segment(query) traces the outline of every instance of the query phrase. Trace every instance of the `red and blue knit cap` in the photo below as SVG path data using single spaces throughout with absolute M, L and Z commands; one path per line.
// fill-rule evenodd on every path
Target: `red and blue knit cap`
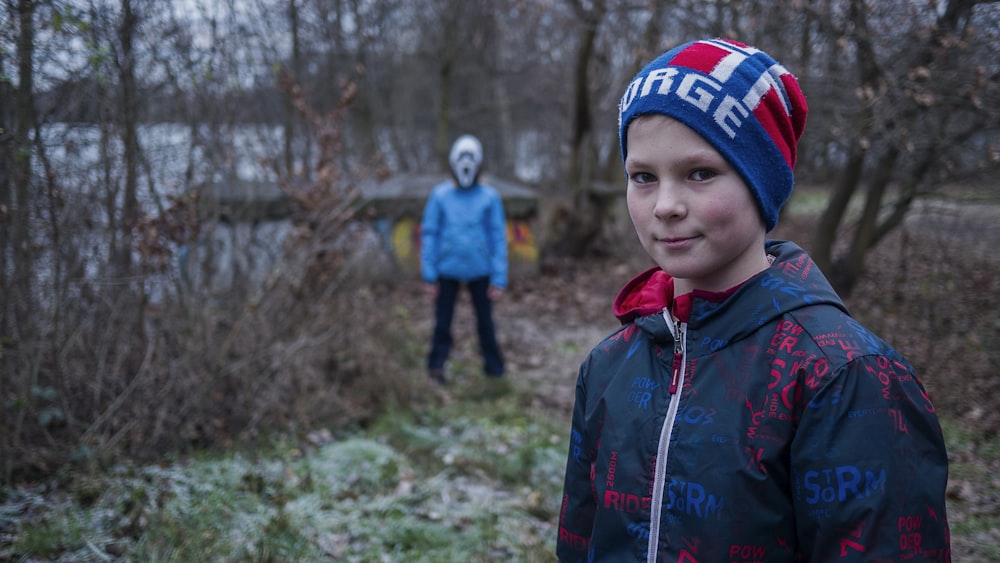
M 640 71 L 628 86 L 619 104 L 619 132 L 623 160 L 627 157 L 627 131 L 632 119 L 647 114 L 662 114 L 681 122 L 699 134 L 736 168 L 753 193 L 768 231 L 775 227 L 780 210 L 793 190 L 797 143 L 804 129 L 807 112 L 807 104 L 794 76 L 766 53 L 750 46 L 728 39 L 694 41 L 681 45 L 659 56 Z

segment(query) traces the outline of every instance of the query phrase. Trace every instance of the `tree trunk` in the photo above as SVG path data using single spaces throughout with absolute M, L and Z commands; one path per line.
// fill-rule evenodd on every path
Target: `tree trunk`
M 445 169 L 449 169 L 448 160 L 448 154 L 450 146 L 451 104 L 451 90 L 453 79 L 454 64 L 458 51 L 458 28 L 455 24 L 456 15 L 458 11 L 457 0 L 453 0 L 449 5 L 448 14 L 452 15 L 452 20 L 444 23 L 444 47 L 438 70 L 438 106 L 435 145 L 435 149 Z
M 875 238 L 878 234 L 877 224 L 884 197 L 900 153 L 896 146 L 890 146 L 877 165 L 874 176 L 869 183 L 864 206 L 848 252 L 841 259 L 834 262 L 835 265 L 831 272 L 831 281 L 838 290 L 845 295 L 850 295 L 859 280 L 864 268 L 864 263 L 867 252 L 875 245 Z
M 581 37 L 577 52 L 573 84 L 572 131 L 570 141 L 569 181 L 577 193 L 585 190 L 585 185 L 589 180 L 587 165 L 588 159 L 583 155 L 587 151 L 585 142 L 590 134 L 592 129 L 589 86 L 589 66 L 593 56 L 597 30 L 596 22 L 588 22 Z
M 11 172 L 14 164 L 13 160 L 15 140 L 10 131 L 0 131 L 0 295 L 11 295 L 8 255 L 11 249 L 10 242 L 10 223 L 13 200 Z M 0 81 L 0 124 L 14 124 L 13 89 L 8 81 Z M 0 298 L 0 336 L 10 334 L 11 308 L 13 300 Z M 4 50 L 0 48 L 0 68 L 4 68 L 7 63 Z
M 582 257 L 602 231 L 606 202 L 590 194 L 590 185 L 593 179 L 593 161 L 591 147 L 592 125 L 589 70 L 594 53 L 598 28 L 604 13 L 604 4 L 596 1 L 588 11 L 575 0 L 573 5 L 584 25 L 576 53 L 573 80 L 573 97 L 570 145 L 567 179 L 572 193 L 571 208 L 553 218 L 558 222 L 553 231 L 553 239 L 546 250 L 552 254 L 576 257 Z
M 502 170 L 507 176 L 514 177 L 517 163 L 517 138 L 514 120 L 514 105 L 504 64 L 499 49 L 492 49 L 487 52 L 488 65 L 492 70 L 491 89 L 493 93 L 493 101 L 496 108 L 495 112 L 497 133 L 496 154 L 497 152 L 496 170 Z M 490 9 L 486 15 L 490 20 L 491 32 L 498 37 L 503 36 L 495 9 Z
M 855 279 L 860 272 L 840 272 L 841 265 L 834 257 L 834 247 L 840 227 L 844 220 L 849 203 L 856 191 L 865 168 L 875 122 L 874 107 L 882 79 L 882 73 L 877 64 L 866 17 L 864 0 L 851 0 L 849 14 L 853 29 L 852 34 L 856 49 L 860 81 L 859 115 L 855 120 L 855 129 L 852 135 L 851 148 L 847 163 L 840 173 L 830 200 L 820 219 L 817 229 L 813 251 L 813 259 L 829 278 L 835 290 L 846 296 L 854 284 L 846 280 Z M 853 258 L 863 262 L 864 254 Z
M 19 18 L 19 32 L 17 40 L 18 85 L 15 95 L 15 104 L 13 150 L 13 162 L 11 168 L 11 181 L 13 185 L 13 199 L 8 212 L 11 219 L 10 242 L 13 260 L 11 292 L 8 298 L 14 313 L 14 338 L 25 336 L 32 321 L 31 291 L 33 276 L 33 256 L 30 226 L 32 183 L 32 153 L 31 132 L 35 123 L 34 78 L 33 74 L 34 54 L 34 24 L 35 4 L 34 0 L 19 0 L 17 7 Z
M 285 114 L 283 132 L 283 173 L 290 176 L 294 174 L 294 159 L 293 142 L 295 135 L 296 110 L 290 96 L 286 93 L 285 108 Z M 301 80 L 301 60 L 299 8 L 296 0 L 290 0 L 288 6 L 288 14 L 291 36 L 292 50 L 291 61 L 293 81 Z
M 366 71 L 360 84 L 362 89 L 352 109 L 359 125 L 357 132 L 357 145 L 361 148 L 362 154 L 371 155 L 371 164 L 377 167 L 377 172 L 382 172 L 381 168 L 384 164 L 384 149 L 380 144 L 378 140 L 377 112 L 375 108 L 378 98 L 378 84 L 374 77 L 374 73 Z M 357 34 L 357 59 L 356 64 L 363 68 L 367 69 L 373 55 L 369 46 L 372 36 L 366 33 Z M 352 0 L 349 5 L 350 15 L 357 22 L 362 22 L 362 28 L 366 27 L 361 0 Z
M 122 18 L 119 34 L 122 56 L 119 70 L 120 74 L 123 110 L 122 139 L 124 151 L 125 179 L 121 225 L 122 233 L 118 255 L 117 266 L 120 275 L 128 276 L 131 270 L 132 242 L 132 233 L 138 221 L 138 196 L 139 148 L 137 126 L 137 95 L 135 73 L 134 37 L 137 19 L 132 10 L 131 0 L 122 0 Z
M 850 201 L 857 189 L 864 166 L 867 150 L 862 147 L 860 139 L 854 139 L 847 163 L 839 174 L 826 207 L 821 215 L 817 228 L 813 245 L 812 256 L 818 267 L 828 275 L 832 275 L 833 265 L 833 248 L 836 241 L 839 227 L 846 213 Z
M 646 64 L 660 54 L 660 39 L 663 33 L 662 23 L 665 11 L 671 6 L 665 2 L 652 2 L 648 19 L 641 39 L 636 46 L 631 64 L 627 71 L 627 79 L 631 79 Z M 613 150 L 608 152 L 608 158 L 604 166 L 604 179 L 615 184 L 622 181 L 624 177 L 624 167 L 620 150 Z M 615 146 L 619 146 L 616 141 Z
M 18 72 L 18 85 L 14 96 L 13 137 L 10 141 L 11 147 L 10 181 L 14 191 L 6 193 L 8 207 L 3 214 L 10 219 L 9 248 L 0 249 L 5 254 L 9 252 L 13 263 L 8 287 L 10 291 L 2 296 L 6 310 L 5 326 L 0 326 L 0 336 L 11 340 L 15 350 L 13 356 L 0 350 L 0 359 L 4 359 L 0 373 L 0 392 L 6 397 L 14 397 L 29 403 L 33 400 L 28 390 L 37 383 L 37 351 L 34 347 L 35 322 L 32 292 L 34 272 L 30 220 L 32 209 L 32 154 L 31 133 L 36 119 L 33 89 L 34 39 L 34 25 L 35 3 L 31 0 L 19 0 L 16 7 L 19 25 L 16 53 Z M 2 429 L 6 440 L 0 441 L 0 457 L 4 457 L 3 478 L 5 483 L 9 482 L 22 445 L 30 404 L 26 404 L 7 412 L 11 415 L 0 420 L 10 424 Z

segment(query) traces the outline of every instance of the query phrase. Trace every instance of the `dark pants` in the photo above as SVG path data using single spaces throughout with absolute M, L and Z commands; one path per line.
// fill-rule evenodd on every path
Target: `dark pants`
M 502 355 L 497 342 L 492 315 L 492 303 L 488 296 L 489 278 L 480 278 L 465 283 L 469 290 L 476 316 L 480 351 L 484 360 L 484 371 L 488 376 L 503 376 L 504 366 Z M 451 327 L 458 295 L 462 282 L 452 279 L 443 278 L 438 280 L 438 293 L 435 305 L 435 325 L 431 348 L 428 358 L 428 370 L 442 370 L 449 355 L 453 342 Z

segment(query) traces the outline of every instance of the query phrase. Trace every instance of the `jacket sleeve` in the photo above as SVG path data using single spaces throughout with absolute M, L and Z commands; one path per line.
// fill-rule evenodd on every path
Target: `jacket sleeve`
M 426 282 L 436 282 L 438 278 L 437 261 L 441 233 L 442 213 L 436 190 L 434 190 L 426 202 L 423 213 L 420 232 L 420 262 L 422 279 Z
M 503 204 L 499 194 L 495 194 L 493 204 L 490 209 L 489 228 L 491 266 L 490 283 L 497 287 L 506 288 L 508 279 L 508 244 L 506 232 L 506 219 Z
M 947 457 L 941 428 L 928 395 L 905 361 L 880 355 L 856 357 L 822 385 L 804 408 L 791 452 L 795 510 L 800 549 L 806 561 L 870 562 L 875 561 L 950 561 L 950 543 L 945 504 L 947 477 Z
M 587 560 L 596 509 L 596 504 L 590 475 L 594 451 L 586 429 L 586 396 L 585 375 L 589 361 L 581 367 L 576 386 L 576 397 L 573 411 L 568 458 L 565 475 L 563 496 L 561 506 L 557 543 L 557 557 L 560 562 L 574 562 Z

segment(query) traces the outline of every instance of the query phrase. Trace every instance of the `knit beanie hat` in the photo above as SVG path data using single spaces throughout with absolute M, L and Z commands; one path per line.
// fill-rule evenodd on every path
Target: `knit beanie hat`
M 765 52 L 729 39 L 695 41 L 681 45 L 659 56 L 640 71 L 628 86 L 619 104 L 619 133 L 623 160 L 627 157 L 627 129 L 633 119 L 644 114 L 661 114 L 677 120 L 695 131 L 715 148 L 741 175 L 758 203 L 767 231 L 772 230 L 777 222 L 779 211 L 793 190 L 797 143 L 804 129 L 807 112 L 807 104 L 794 76 Z

